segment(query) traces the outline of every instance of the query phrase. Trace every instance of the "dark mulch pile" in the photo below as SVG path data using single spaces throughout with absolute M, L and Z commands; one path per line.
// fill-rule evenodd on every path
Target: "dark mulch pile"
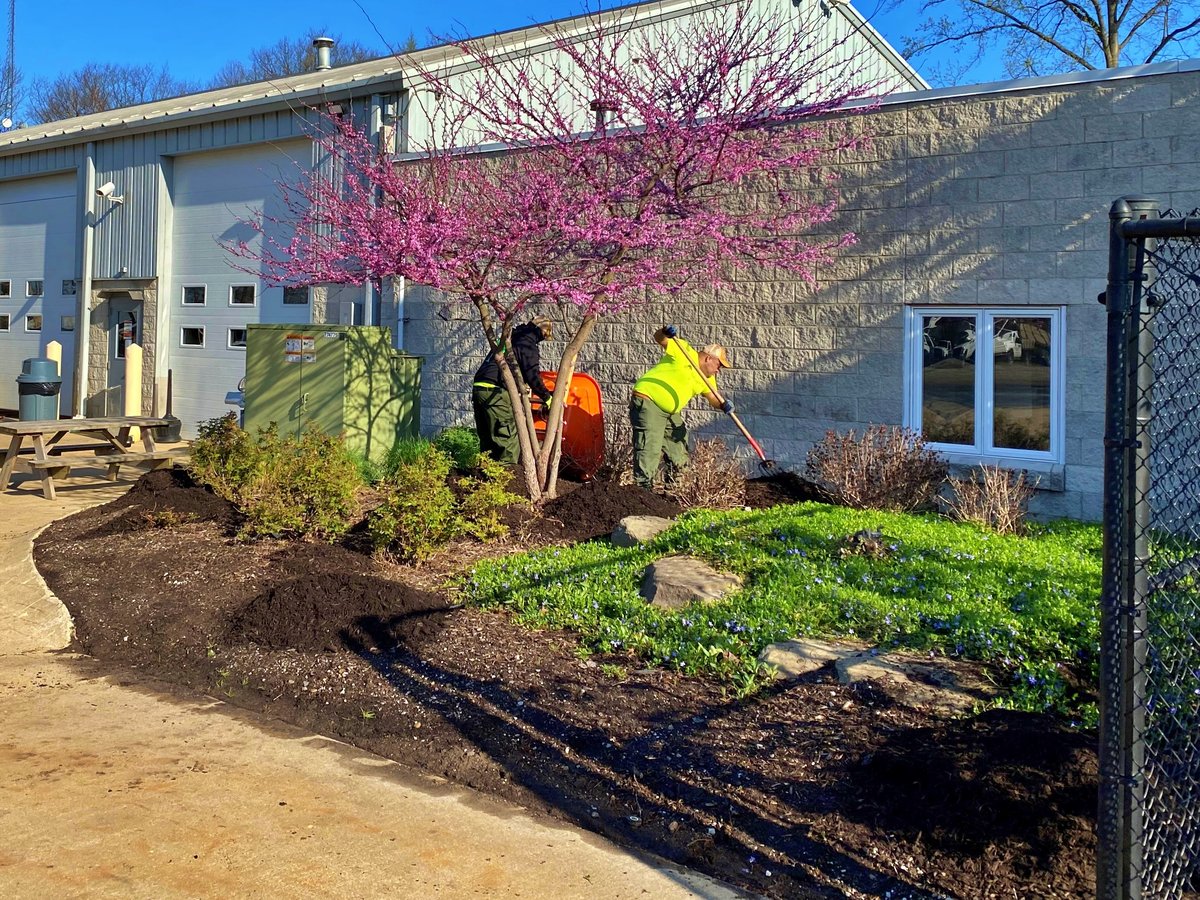
M 304 573 L 272 585 L 252 599 L 231 621 L 227 635 L 229 644 L 253 643 L 272 650 L 328 650 L 373 648 L 377 645 L 417 647 L 445 624 L 447 599 L 391 579 L 344 570 L 332 570 L 319 545 L 303 545 L 308 554 L 289 553 L 285 570 Z M 355 568 L 361 568 L 363 558 L 357 557 Z
M 113 517 L 97 527 L 96 538 L 108 533 L 134 532 L 189 521 L 208 521 L 225 528 L 233 528 L 242 521 L 242 516 L 230 502 L 218 496 L 208 489 L 197 485 L 184 468 L 172 468 L 150 472 L 140 478 L 126 494 L 109 505 L 111 509 L 124 511 L 122 515 Z
M 119 517 L 212 502 L 169 494 L 200 491 L 176 479 L 55 524 L 36 541 L 38 568 L 75 616 L 79 648 L 110 665 L 176 683 L 347 741 L 407 764 L 657 853 L 765 895 L 779 898 L 1093 897 L 1095 742 L 1048 718 L 1001 711 L 954 722 L 900 706 L 881 693 L 819 677 L 737 701 L 719 684 L 641 668 L 630 658 L 580 661 L 570 634 L 521 630 L 500 613 L 446 607 L 444 598 L 418 589 L 414 571 L 386 567 L 342 547 L 230 540 L 224 523 L 193 521 L 132 532 L 107 529 Z M 562 497 L 556 513 L 589 534 L 609 531 L 619 513 L 668 512 L 655 496 L 598 486 Z M 575 495 L 594 498 L 604 513 L 568 501 Z M 647 506 L 619 509 L 619 496 Z
M 782 472 L 777 474 L 746 480 L 746 505 L 752 508 L 766 508 L 781 504 L 809 501 L 828 502 L 827 499 L 816 485 L 791 472 Z
M 647 515 L 674 517 L 681 513 L 681 507 L 676 502 L 635 485 L 624 485 L 610 481 L 593 481 L 584 484 L 546 503 L 543 509 L 544 515 L 563 523 L 559 538 L 571 541 L 583 541 L 611 534 L 623 517 L 634 515 Z

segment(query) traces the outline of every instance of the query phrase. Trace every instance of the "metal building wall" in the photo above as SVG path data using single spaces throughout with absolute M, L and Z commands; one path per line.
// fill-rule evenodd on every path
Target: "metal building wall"
M 120 207 L 99 206 L 95 234 L 94 276 L 98 278 L 150 278 L 162 274 L 156 271 L 158 252 L 160 158 L 292 138 L 305 134 L 305 113 L 289 110 L 111 139 L 96 143 L 96 180 L 99 185 L 111 180 L 126 200 Z

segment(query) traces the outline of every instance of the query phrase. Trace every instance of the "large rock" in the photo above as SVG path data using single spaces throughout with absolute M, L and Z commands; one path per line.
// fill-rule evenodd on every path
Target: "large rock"
M 648 542 L 667 529 L 673 524 L 673 519 L 649 515 L 635 515 L 622 518 L 610 538 L 613 545 L 620 547 L 631 547 Z
M 931 661 L 925 658 L 899 654 L 875 655 L 869 651 L 835 660 L 834 664 L 840 683 L 847 684 L 870 681 L 903 705 L 920 708 L 930 708 L 940 712 L 956 715 L 971 713 L 976 704 L 994 699 L 998 692 L 994 685 L 984 679 L 974 666 L 946 659 Z
M 774 643 L 763 648 L 758 657 L 759 662 L 775 668 L 777 679 L 796 679 L 825 667 L 830 662 L 859 654 L 866 648 L 861 644 L 837 643 L 812 639 L 798 639 Z
M 695 601 L 713 602 L 741 587 L 741 579 L 735 575 L 719 572 L 697 558 L 686 556 L 674 556 L 660 559 L 648 566 L 644 574 L 640 594 L 653 605 L 666 609 L 677 609 Z

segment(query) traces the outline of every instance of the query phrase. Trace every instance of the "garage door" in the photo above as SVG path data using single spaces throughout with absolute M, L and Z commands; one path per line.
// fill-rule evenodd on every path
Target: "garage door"
M 223 397 L 236 387 L 245 370 L 244 332 L 248 323 L 308 323 L 310 316 L 307 293 L 265 286 L 259 276 L 236 270 L 221 243 L 245 240 L 254 248 L 261 248 L 262 239 L 240 221 L 263 209 L 268 219 L 285 217 L 278 185 L 282 181 L 297 181 L 301 167 L 308 169 L 312 145 L 302 141 L 273 146 L 206 153 L 176 158 L 174 166 L 174 206 L 171 278 L 165 306 L 169 311 L 168 358 L 173 374 L 174 412 L 182 421 L 185 438 L 195 436 L 197 423 L 229 413 Z M 282 227 L 275 227 L 275 237 L 283 237 Z
M 50 340 L 63 344 L 64 377 L 60 408 L 67 413 L 71 409 L 78 242 L 76 175 L 69 174 L 0 183 L 0 381 L 0 409 L 17 409 L 18 399 L 15 377 L 20 373 L 22 359 L 43 355 Z

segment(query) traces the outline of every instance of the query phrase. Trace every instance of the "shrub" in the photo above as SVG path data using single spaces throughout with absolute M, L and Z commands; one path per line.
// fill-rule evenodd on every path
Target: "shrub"
M 475 467 L 477 459 L 480 453 L 480 444 L 478 436 L 472 428 L 461 426 L 453 426 L 444 430 L 434 438 L 433 445 L 450 457 L 455 468 L 461 471 L 466 471 Z
M 820 486 L 834 503 L 858 509 L 879 509 L 905 511 L 924 508 L 933 504 L 948 474 L 948 465 L 942 457 L 928 448 L 920 435 L 912 431 L 891 426 L 871 426 L 860 435 L 853 430 L 843 435 L 830 431 L 807 455 L 807 473 L 809 478 Z
M 358 490 L 364 485 L 360 461 L 346 448 L 343 440 L 312 429 L 297 437 L 281 438 L 274 425 L 253 437 L 237 425 L 236 417 L 232 414 L 202 423 L 198 439 L 193 443 L 190 466 L 193 477 L 236 505 L 247 517 L 241 533 L 245 536 L 302 536 L 334 541 L 349 529 L 356 511 Z
M 392 478 L 402 465 L 411 465 L 419 461 L 428 451 L 433 446 L 431 441 L 423 438 L 400 438 L 395 442 L 386 455 L 381 467 L 382 481 Z
M 972 478 L 952 479 L 950 483 L 953 494 L 945 503 L 948 512 L 954 519 L 978 523 L 1002 534 L 1024 534 L 1028 503 L 1032 496 L 1036 485 L 1030 482 L 1024 472 L 1007 470 L 996 466 L 982 466 Z
M 427 557 L 462 531 L 462 523 L 456 508 L 456 499 L 447 481 L 453 464 L 450 456 L 430 444 L 416 459 L 408 463 L 401 463 L 387 481 L 383 501 L 368 517 L 368 531 L 376 551 L 388 551 L 404 561 L 418 561 Z
M 507 490 L 513 476 L 506 466 L 484 455 L 477 455 L 478 466 L 469 475 L 458 480 L 461 496 L 459 507 L 464 532 L 484 541 L 497 538 L 507 533 L 509 527 L 501 521 L 500 513 L 507 506 L 524 502 L 523 498 Z
M 605 446 L 605 456 L 598 475 L 602 479 L 624 485 L 633 484 L 633 455 L 632 428 L 627 421 L 619 419 L 608 425 Z
M 697 440 L 690 451 L 688 465 L 667 487 L 668 493 L 685 509 L 701 508 L 716 509 L 729 509 L 745 505 L 745 474 L 741 466 L 734 460 L 725 444 L 719 439 Z
M 236 414 L 232 412 L 224 416 L 204 421 L 199 424 L 197 439 L 191 444 L 189 470 L 196 481 L 209 487 L 219 496 L 237 504 L 248 484 L 255 480 L 262 459 L 252 435 L 239 427 Z
M 245 486 L 236 502 L 248 517 L 242 533 L 255 536 L 297 536 L 332 541 L 346 533 L 355 518 L 358 492 L 363 483 L 358 464 L 340 436 L 329 436 L 311 427 L 298 437 L 280 438 L 273 426 L 257 435 L 256 446 L 260 459 L 257 477 Z

